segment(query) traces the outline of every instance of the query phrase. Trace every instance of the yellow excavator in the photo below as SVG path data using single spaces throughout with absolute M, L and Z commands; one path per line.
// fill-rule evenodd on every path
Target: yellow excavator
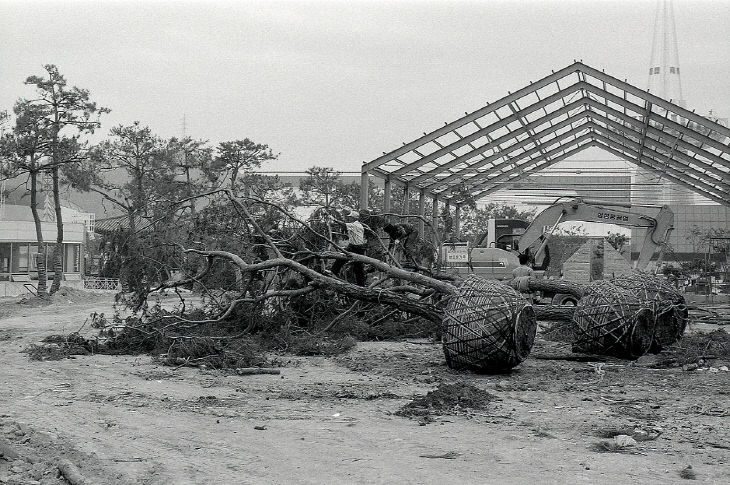
M 544 260 L 546 255 L 547 242 L 559 223 L 569 221 L 578 221 L 614 224 L 625 227 L 646 229 L 644 239 L 636 246 L 640 248 L 638 258 L 634 263 L 634 267 L 638 269 L 645 269 L 655 252 L 660 250 L 667 242 L 669 234 L 673 230 L 674 214 L 668 206 L 661 207 L 657 215 L 651 216 L 626 209 L 632 209 L 631 205 L 588 199 L 571 199 L 573 200 L 557 203 L 552 205 L 540 213 L 519 237 L 517 251 L 528 254 L 536 267 L 544 269 L 547 265 Z
M 626 227 L 646 228 L 646 233 L 642 241 L 636 245 L 640 248 L 638 257 L 633 266 L 638 269 L 645 269 L 655 252 L 664 246 L 673 227 L 674 215 L 669 207 L 663 206 L 656 215 L 652 216 L 638 212 L 630 205 L 592 199 L 576 198 L 553 204 L 538 214 L 532 222 L 503 219 L 490 219 L 486 233 L 477 242 L 473 248 L 466 250 L 459 248 L 453 250 L 462 252 L 461 259 L 453 255 L 450 266 L 452 271 L 459 273 L 476 273 L 492 279 L 511 279 L 512 270 L 519 265 L 517 254 L 522 253 L 527 254 L 532 262 L 535 270 L 545 270 L 550 261 L 548 242 L 552 234 L 560 223 L 570 221 L 608 223 Z

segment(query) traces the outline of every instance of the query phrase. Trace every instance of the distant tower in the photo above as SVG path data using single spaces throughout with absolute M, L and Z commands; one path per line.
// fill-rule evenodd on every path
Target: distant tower
M 653 42 L 649 67 L 648 88 L 650 93 L 686 108 L 686 102 L 683 95 L 681 83 L 678 49 L 674 13 L 671 0 L 658 0 L 655 17 Z M 647 185 L 643 193 L 658 203 L 675 205 L 703 203 L 703 198 L 685 188 L 663 179 L 662 175 L 655 172 L 638 168 L 633 178 L 635 183 L 658 184 L 654 186 Z M 669 118 L 681 123 L 685 120 L 678 120 L 676 114 L 670 113 Z M 654 109 L 662 112 L 658 107 Z
M 682 91 L 675 21 L 673 9 L 671 0 L 658 0 L 655 18 L 654 33 L 649 71 L 648 88 L 650 93 L 671 101 L 675 104 L 684 107 L 686 106 Z

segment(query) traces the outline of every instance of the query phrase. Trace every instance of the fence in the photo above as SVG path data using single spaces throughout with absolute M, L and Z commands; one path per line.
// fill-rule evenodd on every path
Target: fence
M 84 282 L 84 289 L 93 290 L 108 290 L 119 291 L 121 287 L 120 286 L 119 279 L 115 278 L 85 277 Z

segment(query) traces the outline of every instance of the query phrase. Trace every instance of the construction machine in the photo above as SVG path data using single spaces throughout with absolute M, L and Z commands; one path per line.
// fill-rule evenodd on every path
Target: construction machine
M 451 270 L 457 273 L 475 273 L 491 279 L 511 279 L 513 269 L 519 265 L 517 254 L 522 253 L 528 255 L 538 275 L 547 268 L 550 260 L 548 242 L 552 234 L 560 223 L 570 221 L 608 223 L 626 227 L 646 228 L 646 234 L 638 246 L 640 255 L 633 266 L 638 269 L 645 269 L 654 253 L 666 244 L 669 234 L 673 228 L 674 216 L 670 208 L 666 206 L 661 207 L 657 215 L 651 216 L 639 212 L 630 205 L 591 199 L 578 198 L 553 204 L 537 215 L 531 224 L 524 221 L 504 219 L 490 219 L 486 233 L 478 239 L 474 247 L 470 248 L 464 243 L 445 244 L 443 258 Z

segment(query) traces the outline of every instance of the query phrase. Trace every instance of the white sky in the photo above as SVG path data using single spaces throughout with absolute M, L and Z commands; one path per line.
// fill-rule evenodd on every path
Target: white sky
M 316 164 L 357 172 L 360 164 L 480 107 L 578 59 L 640 87 L 646 87 L 656 2 L 652 1 L 473 1 L 205 2 L 115 1 L 95 2 L 0 2 L 0 109 L 11 109 L 16 98 L 31 95 L 22 82 L 30 74 L 42 74 L 42 64 L 56 63 L 71 84 L 89 89 L 95 101 L 113 110 L 103 120 L 103 133 L 116 124 L 139 120 L 163 136 L 181 135 L 183 114 L 187 120 L 187 135 L 216 142 L 246 137 L 265 143 L 282 156 L 268 170 L 302 170 Z M 712 108 L 726 118 L 730 109 L 730 0 L 699 1 L 681 0 L 674 3 L 684 97 L 702 115 Z

